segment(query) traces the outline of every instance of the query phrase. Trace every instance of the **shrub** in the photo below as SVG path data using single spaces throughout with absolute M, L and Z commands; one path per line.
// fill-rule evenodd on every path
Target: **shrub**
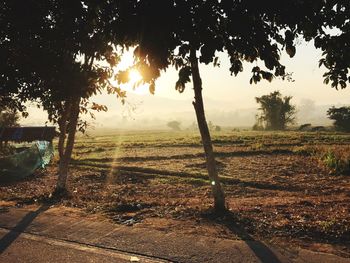
M 301 125 L 298 129 L 300 131 L 309 131 L 311 129 L 311 125 L 312 124 L 309 123 Z
M 174 131 L 179 131 L 181 130 L 180 125 L 182 124 L 178 121 L 171 121 L 167 123 L 167 126 L 170 128 Z
M 336 174 L 345 174 L 350 175 L 350 147 L 346 149 L 339 149 L 333 148 L 335 149 L 330 149 L 322 155 L 321 159 L 325 166 L 330 169 L 331 173 Z

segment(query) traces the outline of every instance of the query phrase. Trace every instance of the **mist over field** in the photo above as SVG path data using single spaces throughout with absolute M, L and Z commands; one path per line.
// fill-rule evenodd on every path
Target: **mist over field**
M 175 99 L 149 95 L 141 95 L 129 93 L 125 104 L 123 106 L 118 99 L 111 97 L 96 98 L 97 103 L 101 99 L 103 103 L 108 106 L 108 112 L 104 112 L 96 113 L 96 120 L 92 120 L 89 127 L 95 129 L 103 128 L 132 129 L 168 129 L 167 122 L 175 120 L 181 122 L 181 129 L 192 129 L 196 127 L 195 120 L 195 114 L 193 110 L 191 98 Z M 207 115 L 207 120 L 216 125 L 233 128 L 251 128 L 254 124 L 256 115 L 258 111 L 258 106 L 253 97 L 247 107 L 243 107 L 238 101 L 228 101 L 205 98 Z M 300 99 L 294 97 L 291 102 L 297 106 L 297 119 L 296 125 L 310 123 L 313 125 L 320 125 L 327 126 L 332 124 L 332 121 L 327 118 L 326 112 L 332 106 L 343 106 L 343 104 L 339 104 L 320 105 L 312 100 L 304 98 Z M 22 125 L 43 125 L 47 119 L 45 112 L 32 106 L 28 109 L 30 114 L 28 118 L 21 121 Z M 83 118 L 91 118 L 87 116 Z

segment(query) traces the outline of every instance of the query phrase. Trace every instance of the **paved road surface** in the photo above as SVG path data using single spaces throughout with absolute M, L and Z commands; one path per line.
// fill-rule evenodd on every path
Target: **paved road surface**
M 296 248 L 292 249 L 264 243 L 257 240 L 236 240 L 215 238 L 192 235 L 185 235 L 170 231 L 166 233 L 160 231 L 138 227 L 131 227 L 115 225 L 107 221 L 89 219 L 59 210 L 54 212 L 48 207 L 43 206 L 33 210 L 14 208 L 0 212 L 0 262 L 58 262 L 62 263 L 75 262 L 143 262 L 147 263 L 156 262 L 184 262 L 188 263 L 221 262 L 229 263 L 242 262 L 258 262 L 269 263 L 292 262 L 299 263 L 303 262 L 318 263 L 323 262 L 350 263 L 350 259 L 340 257 L 335 255 L 315 252 Z

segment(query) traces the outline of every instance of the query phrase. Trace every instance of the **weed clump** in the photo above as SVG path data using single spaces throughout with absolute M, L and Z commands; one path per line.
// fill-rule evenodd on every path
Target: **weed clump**
M 329 169 L 331 174 L 337 174 L 350 175 L 350 147 L 346 148 L 342 148 L 338 149 L 336 148 L 329 149 L 321 155 L 321 160 L 325 166 Z
M 338 175 L 350 175 L 350 146 L 332 146 L 334 147 L 324 146 L 305 145 L 303 146 L 296 147 L 292 150 L 295 154 L 307 156 L 311 156 L 315 158 L 324 166 L 329 170 L 329 174 Z

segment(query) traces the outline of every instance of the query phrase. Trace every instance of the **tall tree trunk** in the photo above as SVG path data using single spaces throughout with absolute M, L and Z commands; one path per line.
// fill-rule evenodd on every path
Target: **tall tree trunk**
M 60 158 L 59 168 L 59 172 L 58 179 L 56 187 L 56 192 L 60 193 L 61 192 L 66 190 L 66 185 L 68 174 L 68 169 L 74 145 L 76 130 L 77 130 L 77 126 L 79 114 L 80 98 L 78 98 L 72 103 L 69 121 L 69 129 L 68 136 L 64 153 L 61 159 Z
M 60 134 L 58 144 L 58 148 L 59 156 L 60 160 L 62 160 L 64 155 L 64 145 L 66 137 L 67 125 L 67 121 L 70 114 L 72 104 L 71 101 L 66 101 L 64 105 L 62 116 L 59 122 L 59 126 Z
M 196 54 L 196 50 L 192 48 L 191 50 L 190 57 L 191 69 L 192 73 L 193 85 L 195 96 L 193 104 L 195 109 L 198 125 L 200 131 L 202 142 L 204 149 L 206 158 L 206 162 L 208 174 L 211 184 L 212 191 L 214 198 L 214 207 L 217 212 L 222 212 L 226 210 L 224 193 L 219 180 L 213 148 L 210 134 L 206 120 L 205 115 L 202 93 L 202 82 L 200 76 L 198 64 L 198 60 Z

